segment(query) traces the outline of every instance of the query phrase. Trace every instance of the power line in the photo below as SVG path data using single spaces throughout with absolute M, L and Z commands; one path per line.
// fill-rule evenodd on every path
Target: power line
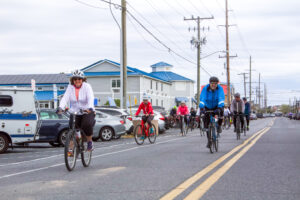
M 75 1 L 86 6 L 98 9 L 104 9 L 102 10 L 106 9 L 107 9 L 107 8 L 95 6 L 81 1 L 79 0 L 73 0 Z
M 172 49 L 164 43 L 158 38 L 148 29 L 129 11 L 127 9 L 127 12 L 141 27 L 150 35 L 158 42 L 168 50 L 168 52 L 173 53 L 184 60 L 188 62 L 196 65 L 196 63 L 192 61 L 181 55 Z M 211 76 L 211 74 L 202 67 L 201 67 L 207 74 Z

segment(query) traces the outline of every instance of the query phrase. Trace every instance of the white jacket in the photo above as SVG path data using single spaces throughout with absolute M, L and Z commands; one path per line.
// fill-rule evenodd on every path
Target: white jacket
M 78 112 L 81 110 L 79 109 L 86 110 L 90 108 L 92 108 L 94 111 L 94 96 L 92 88 L 89 83 L 83 82 L 81 87 L 79 91 L 79 96 L 77 101 L 75 93 L 75 88 L 73 85 L 69 84 L 65 93 L 62 99 L 61 99 L 59 107 L 63 109 L 70 103 L 70 112 L 73 113 Z

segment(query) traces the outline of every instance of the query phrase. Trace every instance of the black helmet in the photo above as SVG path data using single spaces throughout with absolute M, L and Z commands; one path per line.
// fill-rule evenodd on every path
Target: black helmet
M 209 83 L 210 83 L 214 82 L 219 83 L 219 79 L 216 77 L 212 76 L 211 78 L 210 76 Z
M 247 98 L 245 97 L 242 98 L 244 99 L 242 100 L 247 101 Z

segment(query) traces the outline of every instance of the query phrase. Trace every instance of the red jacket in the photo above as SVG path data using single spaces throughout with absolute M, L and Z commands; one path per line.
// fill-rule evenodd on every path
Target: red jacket
M 143 110 L 143 114 L 145 115 L 146 114 L 154 114 L 153 111 L 153 110 L 152 106 L 150 102 L 149 101 L 147 105 L 146 105 L 143 103 L 141 103 L 135 115 L 137 115 L 135 116 L 139 115 L 140 111 Z
M 177 116 L 179 114 L 184 115 L 188 115 L 189 114 L 189 110 L 187 106 L 181 107 L 183 106 L 179 106 L 177 112 Z

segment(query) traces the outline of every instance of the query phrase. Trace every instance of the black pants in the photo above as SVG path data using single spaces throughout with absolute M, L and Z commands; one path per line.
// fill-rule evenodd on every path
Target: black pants
M 152 125 L 151 121 L 153 120 L 154 116 L 150 115 L 148 116 L 143 116 L 142 119 L 145 125 L 146 121 L 149 125 L 150 128 Z
M 236 122 L 237 116 L 241 117 L 240 118 L 241 124 L 241 128 L 245 127 L 244 126 L 244 116 L 243 115 L 234 115 L 233 120 L 234 124 L 234 128 L 236 128 Z
M 75 120 L 75 128 L 79 128 L 83 130 L 86 136 L 92 136 L 93 134 L 93 128 L 95 124 L 95 116 L 94 112 L 90 112 L 92 113 L 81 115 L 76 115 Z
M 247 124 L 247 127 L 249 127 L 249 125 L 250 115 L 245 115 L 246 120 Z
M 189 120 L 187 116 L 187 115 L 182 116 L 181 114 L 180 117 L 180 126 L 182 127 L 181 121 L 182 123 L 182 117 L 184 117 L 184 120 L 187 126 L 189 124 Z

